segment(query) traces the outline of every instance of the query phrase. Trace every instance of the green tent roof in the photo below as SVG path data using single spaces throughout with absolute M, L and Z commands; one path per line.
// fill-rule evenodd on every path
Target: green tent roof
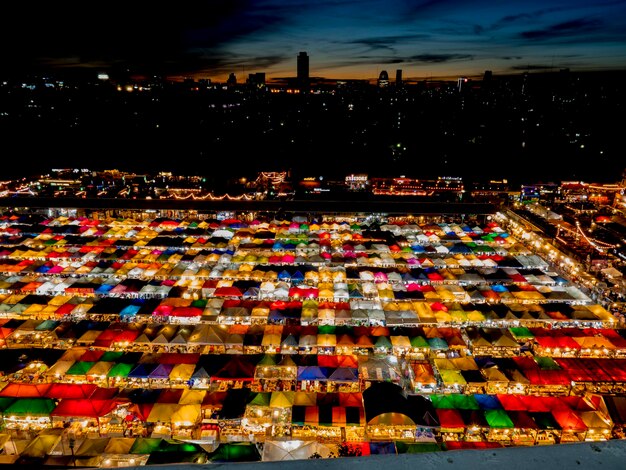
M 89 370 L 96 363 L 91 361 L 78 361 L 71 366 L 65 374 L 66 375 L 86 375 Z
M 207 303 L 207 299 L 196 299 L 198 300 L 194 300 L 191 305 L 192 307 L 201 308 L 205 308 Z
M 120 351 L 107 351 L 100 357 L 100 361 L 105 362 L 116 362 L 119 358 L 123 356 L 124 353 Z
M 396 441 L 396 449 L 399 454 L 404 453 L 410 454 L 441 451 L 441 449 L 436 442 L 427 442 L 411 443 L 407 443 L 400 441 Z
M 515 337 L 520 338 L 534 338 L 534 336 L 527 327 L 510 327 L 509 330 Z
M 551 357 L 535 356 L 534 358 L 535 360 L 542 370 L 560 370 L 561 368 Z
M 430 348 L 429 344 L 424 337 L 420 336 L 418 336 L 410 338 L 410 341 L 411 347 L 416 348 Z
M 0 397 L 0 411 L 4 412 L 15 400 L 15 398 L 9 397 Z
M 268 366 L 275 365 L 279 362 L 277 360 L 276 354 L 264 354 L 264 355 L 261 359 L 257 364 L 257 366 Z
M 487 410 L 484 412 L 486 420 L 491 428 L 513 428 L 514 424 L 505 411 L 501 409 L 497 409 L 495 410 Z
M 209 455 L 209 460 L 212 462 L 252 462 L 261 460 L 259 452 L 254 444 L 246 443 L 226 443 L 220 445 L 214 452 Z
M 173 440 L 162 440 L 159 444 L 155 452 L 197 452 L 202 450 L 199 445 L 192 443 Z
M 320 325 L 318 328 L 318 334 L 335 334 L 337 328 L 333 325 Z
M 271 395 L 271 392 L 258 392 L 254 397 L 248 404 L 248 405 L 259 406 L 264 406 L 269 407 Z
M 14 415 L 23 416 L 49 416 L 56 406 L 53 400 L 48 398 L 22 398 L 20 399 L 16 399 L 15 402 L 8 406 L 4 413 L 5 416 L 10 416 Z
M 473 395 L 455 394 L 432 394 L 431 398 L 433 405 L 436 409 L 446 409 L 469 410 L 479 410 L 480 406 Z
M 379 336 L 374 345 L 375 348 L 385 348 L 390 349 L 393 347 L 389 338 L 385 336 Z
M 163 439 L 157 438 L 137 438 L 130 449 L 129 453 L 134 454 L 149 454 L 153 452 L 158 449 L 160 444 Z
M 109 371 L 107 375 L 109 377 L 127 377 L 130 372 L 134 367 L 136 365 L 132 364 L 122 363 L 118 363 L 113 366 Z

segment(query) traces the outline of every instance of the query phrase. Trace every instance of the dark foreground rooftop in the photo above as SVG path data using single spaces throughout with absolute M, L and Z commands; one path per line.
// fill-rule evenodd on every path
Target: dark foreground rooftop
M 245 463 L 219 464 L 223 470 L 251 468 L 278 470 L 292 470 L 296 468 L 306 470 L 348 470 L 352 469 L 365 470 L 374 470 L 386 466 L 395 470 L 431 469 L 446 470 L 456 470 L 495 469 L 518 470 L 547 468 L 551 470 L 592 469 L 601 469 L 606 470 L 623 469 L 626 461 L 626 440 L 613 440 L 608 442 L 592 443 L 562 444 L 554 446 L 515 447 L 484 450 L 466 450 L 417 454 L 403 454 L 395 456 L 380 455 L 331 459 L 289 460 L 274 462 L 243 464 Z M 215 468 L 216 464 L 193 465 L 191 464 L 157 466 L 161 469 L 181 470 L 191 468 L 206 469 Z

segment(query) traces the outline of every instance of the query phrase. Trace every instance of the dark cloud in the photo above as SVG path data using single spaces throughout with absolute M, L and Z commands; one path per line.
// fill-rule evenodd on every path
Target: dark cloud
M 438 54 L 427 53 L 411 56 L 408 60 L 412 62 L 433 63 L 443 63 L 455 61 L 473 60 L 474 56 L 467 54 L 458 54 L 454 53 L 446 54 Z
M 534 40 L 547 40 L 555 38 L 560 38 L 564 36 L 571 36 L 600 30 L 604 23 L 598 19 L 588 18 L 579 18 L 555 24 L 554 24 L 546 28 L 527 31 L 520 33 L 520 36 L 525 39 Z
M 520 65 L 512 66 L 511 65 L 510 70 L 515 71 L 537 71 L 554 69 L 555 67 L 554 65 L 536 64 L 528 64 L 526 65 Z
M 4 65 L 13 68 L 34 70 L 52 65 L 71 67 L 84 67 L 108 65 L 120 69 L 127 68 L 140 73 L 183 74 L 221 64 L 225 46 L 233 41 L 269 28 L 285 19 L 281 15 L 251 9 L 252 0 L 212 0 L 177 6 L 162 4 L 149 6 L 135 3 L 111 4 L 69 1 L 58 3 L 42 3 L 36 6 L 15 2 L 4 12 L 0 21 L 0 41 Z
M 343 44 L 349 44 L 366 46 L 371 50 L 376 50 L 381 49 L 395 52 L 394 45 L 401 43 L 404 44 L 416 40 L 422 40 L 430 38 L 430 35 L 426 34 L 405 34 L 407 35 L 386 36 L 368 37 L 340 42 Z
M 500 57 L 500 59 L 505 60 L 520 60 L 524 57 L 520 56 L 502 56 L 504 57 Z

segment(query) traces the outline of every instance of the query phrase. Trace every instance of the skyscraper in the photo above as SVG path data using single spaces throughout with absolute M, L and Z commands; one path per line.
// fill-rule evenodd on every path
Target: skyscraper
M 377 84 L 379 88 L 383 88 L 388 87 L 389 83 L 389 78 L 388 74 L 386 70 L 382 70 L 379 75 L 379 76 Z
M 297 59 L 297 78 L 298 86 L 302 89 L 307 88 L 309 84 L 309 57 L 306 52 L 303 51 L 298 54 Z
M 396 87 L 401 87 L 402 85 L 402 71 L 401 69 L 397 69 L 396 71 L 396 75 L 395 82 Z

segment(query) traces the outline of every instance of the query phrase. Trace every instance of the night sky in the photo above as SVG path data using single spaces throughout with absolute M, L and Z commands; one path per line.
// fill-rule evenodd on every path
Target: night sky
M 388 0 L 384 1 L 320 0 L 306 2 L 298 0 L 202 0 L 161 4 L 149 2 L 12 2 L 11 6 L 4 6 L 0 27 L 3 68 L 12 72 L 80 69 L 115 73 L 125 71 L 138 75 L 163 74 L 172 78 L 190 76 L 224 80 L 230 71 L 242 76 L 254 72 L 266 72 L 269 78 L 295 76 L 296 54 L 302 50 L 309 52 L 311 76 L 334 78 L 375 78 L 381 70 L 403 69 L 405 78 L 450 77 L 481 74 L 487 69 L 500 73 L 568 68 L 572 70 L 599 70 L 626 67 L 626 1 L 552 0 L 533 0 L 497 2 L 492 0 Z

